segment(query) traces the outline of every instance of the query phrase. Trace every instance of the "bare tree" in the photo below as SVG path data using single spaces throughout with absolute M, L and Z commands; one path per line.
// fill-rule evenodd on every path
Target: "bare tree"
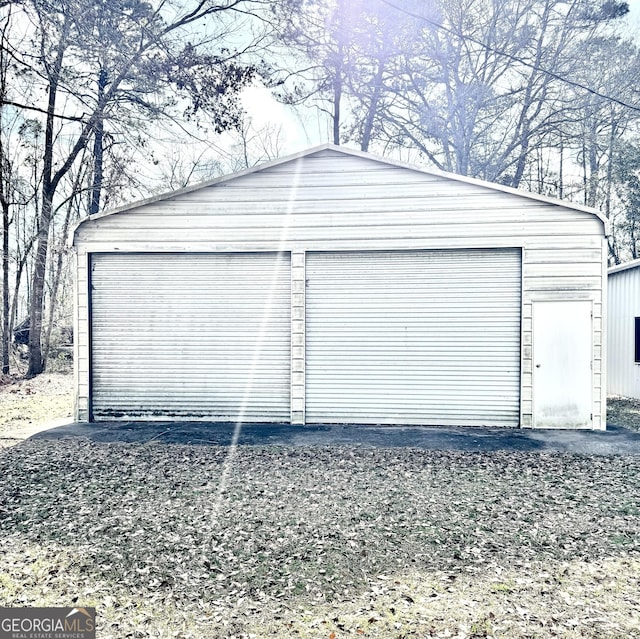
M 218 132 L 235 125 L 240 109 L 235 95 L 256 73 L 256 66 L 241 61 L 240 52 L 230 47 L 230 40 L 239 36 L 233 32 L 233 20 L 251 5 L 249 0 L 202 0 L 186 7 L 168 0 L 155 7 L 140 0 L 112 0 L 96 3 L 85 0 L 65 0 L 55 3 L 44 0 L 24 0 L 22 18 L 30 20 L 35 49 L 24 50 L 15 45 L 10 53 L 21 73 L 29 76 L 46 95 L 45 105 L 30 107 L 32 95 L 10 96 L 8 101 L 24 110 L 33 110 L 44 115 L 44 145 L 41 169 L 41 197 L 33 274 L 31 279 L 29 375 L 39 374 L 44 366 L 41 338 L 43 321 L 44 289 L 51 228 L 58 191 L 62 181 L 93 141 L 93 169 L 91 211 L 98 207 L 103 178 L 103 143 L 107 122 L 116 132 L 120 123 L 129 128 L 138 113 L 147 120 L 166 118 L 179 107 L 184 118 L 194 118 L 205 112 Z M 203 21 L 210 25 L 202 30 Z
M 12 254 L 11 231 L 15 221 L 20 219 L 19 215 L 29 203 L 31 197 L 26 193 L 25 182 L 20 175 L 20 169 L 23 164 L 28 164 L 28 156 L 20 156 L 17 150 L 22 144 L 22 121 L 18 112 L 14 107 L 6 105 L 11 79 L 11 58 L 9 46 L 9 32 L 13 25 L 12 7 L 10 3 L 5 6 L 6 10 L 6 20 L 0 28 L 0 206 L 2 213 L 2 336 L 1 344 L 2 358 L 2 374 L 10 373 L 10 358 L 13 328 L 20 276 L 24 263 L 18 262 L 15 276 L 17 284 L 12 295 L 10 283 L 10 275 L 12 267 Z M 20 253 L 19 237 L 15 237 L 17 241 L 15 248 L 16 252 Z M 24 251 L 28 255 L 29 249 Z
M 2 210 L 2 347 L 2 373 L 7 375 L 10 371 L 10 360 L 9 356 L 11 339 L 9 331 L 9 313 L 10 307 L 9 272 L 10 197 L 12 168 L 5 147 L 3 132 L 4 128 L 4 118 L 3 99 L 7 91 L 7 51 L 4 45 L 6 38 L 6 32 L 9 26 L 10 20 L 7 20 L 0 32 L 0 179 L 0 206 Z
M 362 0 L 293 0 L 277 5 L 274 25 L 279 31 L 280 42 L 286 47 L 286 66 L 280 68 L 277 78 L 278 89 L 276 94 L 284 103 L 296 106 L 313 106 L 330 122 L 330 139 L 335 145 L 343 142 L 344 128 L 344 112 L 348 78 L 351 68 L 351 57 L 353 53 L 354 29 L 362 4 Z
M 283 151 L 284 135 L 281 125 L 271 124 L 266 124 L 261 127 L 255 127 L 252 116 L 244 115 L 241 119 L 238 126 L 231 134 L 236 140 L 230 149 L 227 165 L 230 171 L 234 172 L 255 166 L 261 163 L 275 159 L 281 156 Z

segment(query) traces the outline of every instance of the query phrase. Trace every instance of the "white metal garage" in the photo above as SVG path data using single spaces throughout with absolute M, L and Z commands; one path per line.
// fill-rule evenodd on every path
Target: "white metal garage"
M 473 250 L 307 253 L 306 417 L 308 423 L 345 423 L 505 425 L 515 426 L 519 424 L 521 277 L 520 249 Z
M 290 411 L 290 259 L 288 254 L 108 254 L 93 254 L 91 261 L 91 309 L 92 415 L 95 420 L 128 418 L 167 419 L 176 417 L 260 421 L 288 421 Z
M 577 428 L 605 428 L 605 366 L 606 220 L 595 210 L 463 177 L 423 170 L 329 144 L 249 170 L 83 220 L 72 233 L 76 264 L 76 419 L 188 419 L 305 423 L 439 424 Z

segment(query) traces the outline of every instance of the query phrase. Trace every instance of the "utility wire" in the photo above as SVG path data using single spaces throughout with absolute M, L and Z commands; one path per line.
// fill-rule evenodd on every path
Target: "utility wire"
M 559 81 L 583 90 L 593 95 L 614 103 L 634 111 L 640 112 L 640 106 L 633 105 L 622 100 L 600 92 L 585 85 L 579 82 L 568 79 L 554 72 L 527 61 L 517 56 L 496 48 L 471 36 L 456 32 L 452 29 L 425 16 L 413 12 L 397 5 L 389 0 L 379 0 L 384 4 L 408 16 L 415 18 L 431 25 L 438 29 L 456 37 L 461 38 L 480 46 L 490 52 L 514 61 L 533 70 L 540 72 Z

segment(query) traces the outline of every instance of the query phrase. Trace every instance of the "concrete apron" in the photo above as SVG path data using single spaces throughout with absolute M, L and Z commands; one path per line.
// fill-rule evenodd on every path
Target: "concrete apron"
M 351 446 L 387 448 L 410 447 L 431 450 L 470 451 L 492 451 L 559 452 L 606 455 L 640 455 L 640 433 L 610 425 L 606 431 L 566 430 L 543 430 L 466 427 L 421 427 L 342 425 L 297 426 L 275 424 L 245 424 L 238 429 L 237 444 L 243 446 Z M 154 443 L 229 446 L 233 441 L 236 425 L 231 423 L 188 422 L 102 422 L 98 423 L 71 423 L 34 433 L 32 439 L 86 438 L 96 442 Z

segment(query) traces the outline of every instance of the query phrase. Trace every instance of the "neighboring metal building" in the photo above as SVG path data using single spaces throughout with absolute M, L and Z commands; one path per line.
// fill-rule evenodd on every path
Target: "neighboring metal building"
M 640 399 L 640 259 L 608 269 L 609 294 L 608 299 L 608 327 L 607 331 L 608 347 L 608 393 L 614 395 L 618 395 Z
M 73 235 L 77 264 L 76 416 L 80 420 L 143 419 L 195 419 L 266 422 L 523 426 L 605 429 L 605 388 L 603 358 L 603 310 L 606 275 L 605 220 L 597 211 L 467 178 L 414 168 L 341 147 L 326 145 L 262 166 L 81 221 Z

